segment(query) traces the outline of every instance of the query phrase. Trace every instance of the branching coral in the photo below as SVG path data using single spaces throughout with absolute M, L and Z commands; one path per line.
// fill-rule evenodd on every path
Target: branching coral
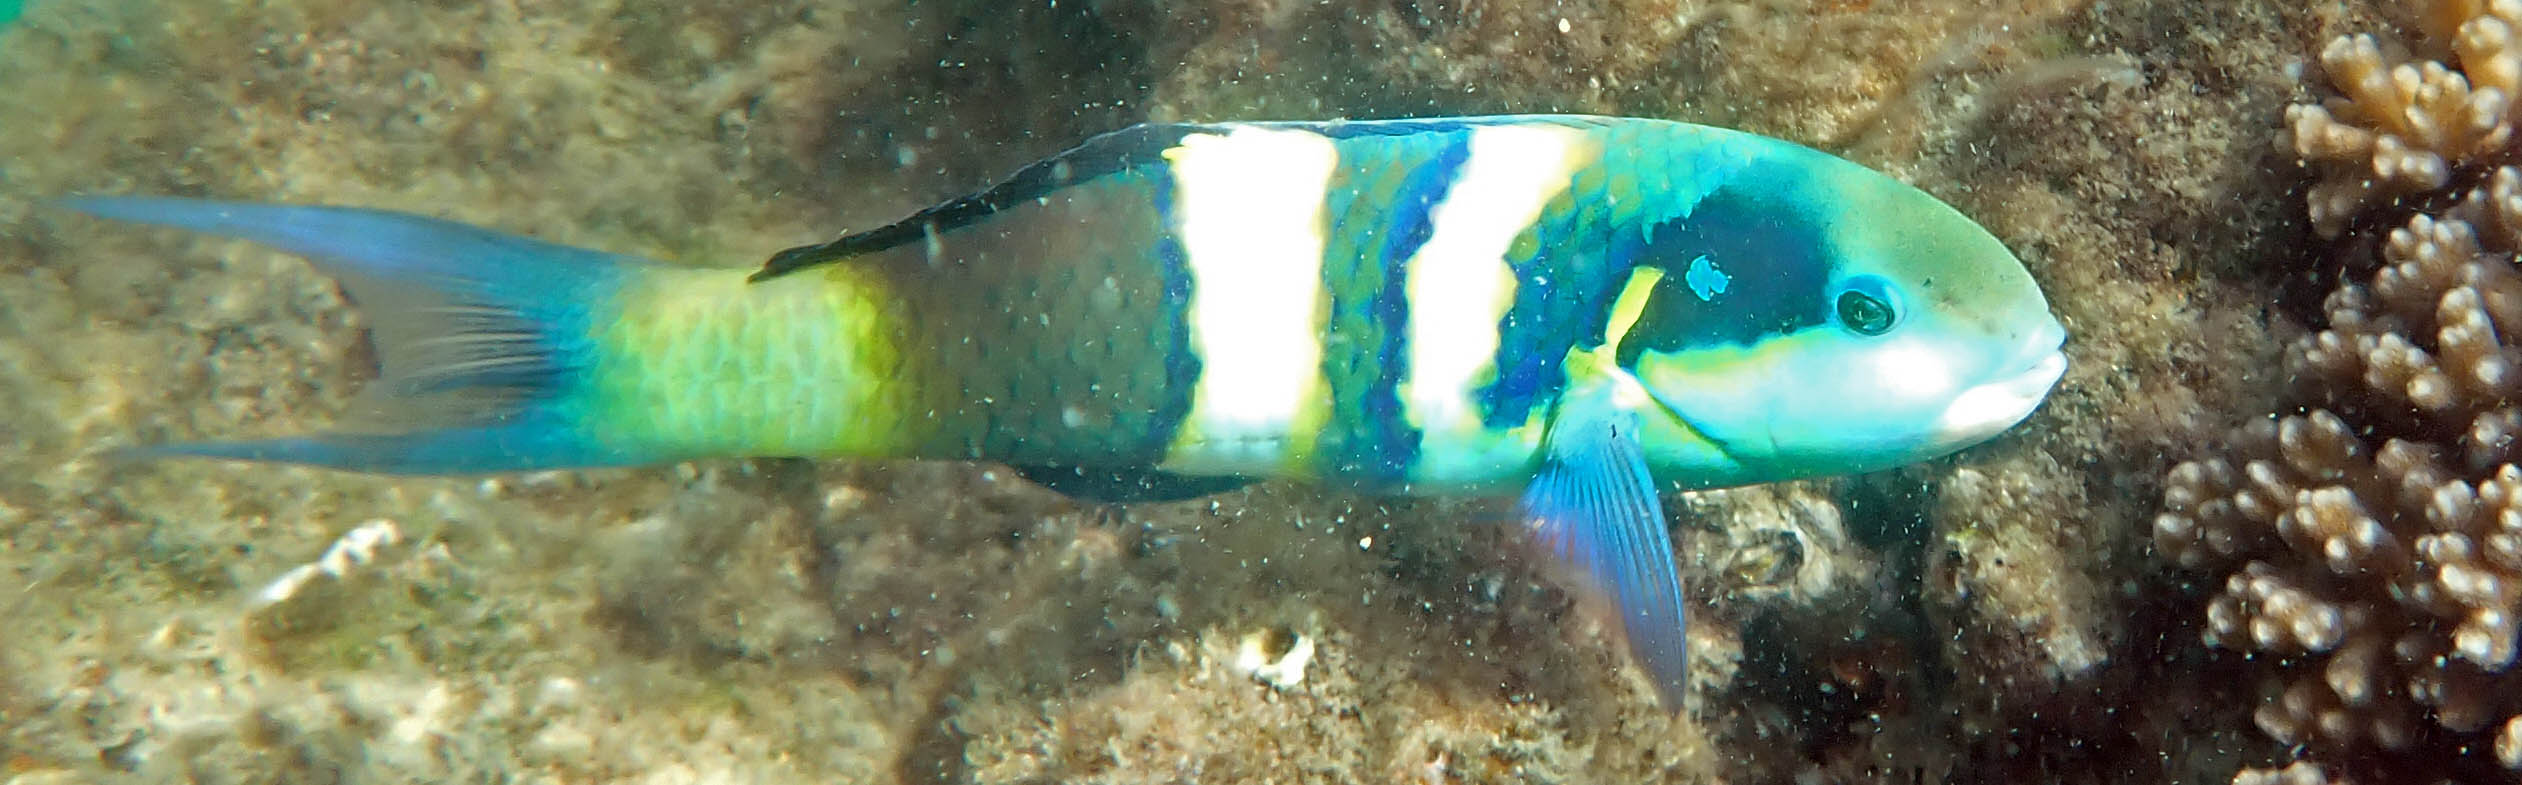
M 2379 239 L 2380 269 L 2351 275 L 2323 303 L 2324 328 L 2290 345 L 2285 359 L 2292 409 L 2241 428 L 2226 454 L 2182 463 L 2170 473 L 2154 534 L 2157 551 L 2186 569 L 2224 578 L 2206 608 L 2204 637 L 2211 645 L 2268 659 L 2278 682 L 2255 723 L 2300 758 L 2278 768 L 2242 770 L 2234 783 L 2510 781 L 2522 770 L 2522 675 L 2514 672 L 2522 615 L 2522 329 L 2522 169 L 2513 165 L 2522 98 L 2522 0 L 2436 0 L 2415 5 L 2416 56 L 2366 34 L 2339 37 L 2319 58 L 2336 96 L 2286 112 L 2290 144 L 2319 177 L 2308 197 L 2313 227 L 2331 238 L 2408 196 L 2422 210 Z
M 2522 674 L 2512 673 L 2522 618 L 2522 470 L 2515 465 L 2522 399 L 2522 276 L 2513 258 L 2522 241 L 2522 170 L 2505 166 L 2442 217 L 2417 216 L 2388 236 L 2369 286 L 2345 285 L 2328 296 L 2328 328 L 2298 341 L 2286 355 L 2301 413 L 2254 422 L 2239 433 L 2229 455 L 2184 462 L 2171 473 L 2154 537 L 2159 552 L 2186 568 L 2229 575 L 2207 609 L 2206 640 L 2219 647 L 2273 657 L 2284 681 L 2282 694 L 2256 712 L 2257 725 L 2280 741 L 2306 751 L 2309 762 L 2278 771 L 2246 771 L 2236 782 L 2372 781 L 2411 775 L 2494 777 L 2498 768 L 2522 770 Z
M 2421 44 L 2447 50 L 2444 59 L 2413 59 L 2390 49 L 2368 33 L 2334 39 L 2320 54 L 2320 64 L 2336 94 L 2319 102 L 2295 105 L 2287 110 L 2288 139 L 2296 154 L 2320 168 L 2320 180 L 2310 191 L 2309 210 L 2314 227 L 2325 236 L 2336 236 L 2361 213 L 2404 196 L 2445 188 L 2459 166 L 2500 163 L 2510 155 L 2516 120 L 2522 118 L 2522 0 L 2440 0 L 2426 5 L 2415 21 Z

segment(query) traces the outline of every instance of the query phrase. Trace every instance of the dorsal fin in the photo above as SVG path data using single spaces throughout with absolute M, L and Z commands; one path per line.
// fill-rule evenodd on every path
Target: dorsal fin
M 988 189 L 933 205 L 885 226 L 853 233 L 822 244 L 791 248 L 775 254 L 748 280 L 758 282 L 802 269 L 900 245 L 933 233 L 964 226 L 1066 186 L 1161 161 L 1163 151 L 1176 145 L 1185 137 L 1214 127 L 1195 124 L 1141 124 L 1095 136 L 1073 149 L 1028 165 Z
M 1069 185 L 1160 162 L 1164 152 L 1194 133 L 1223 133 L 1239 127 L 1303 129 L 1335 139 L 1458 131 L 1479 126 L 1541 124 L 1592 127 L 1610 121 L 1606 118 L 1578 115 L 1500 115 L 1477 117 L 1442 117 L 1386 120 L 1278 121 L 1271 122 L 1140 124 L 1095 136 L 1074 148 L 1026 166 L 990 188 L 925 208 L 891 224 L 847 235 L 825 243 L 792 248 L 778 252 L 747 280 L 759 282 L 802 269 L 901 245 L 928 235 L 964 226 Z

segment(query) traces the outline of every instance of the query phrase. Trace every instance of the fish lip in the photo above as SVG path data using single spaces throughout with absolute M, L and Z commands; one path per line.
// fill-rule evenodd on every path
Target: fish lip
M 1967 388 L 1953 398 L 1935 424 L 1938 441 L 1955 448 L 1985 440 L 2024 421 L 2043 403 L 2067 370 L 2068 360 L 2062 349 L 2065 336 L 2064 329 L 2053 321 L 2027 338 L 2021 361 L 1995 379 Z

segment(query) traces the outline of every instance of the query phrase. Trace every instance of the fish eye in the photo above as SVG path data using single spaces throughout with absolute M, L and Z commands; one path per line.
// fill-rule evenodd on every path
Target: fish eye
M 1879 280 L 1868 278 L 1854 282 L 1836 297 L 1835 310 L 1838 321 L 1847 328 L 1861 335 L 1878 336 L 1888 332 L 1897 320 L 1897 315 L 1888 293 Z

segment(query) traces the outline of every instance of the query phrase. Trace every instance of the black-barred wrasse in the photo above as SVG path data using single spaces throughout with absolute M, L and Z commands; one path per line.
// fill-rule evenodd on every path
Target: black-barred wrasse
M 1515 492 L 1534 535 L 1619 611 L 1631 652 L 1669 703 L 1685 686 L 1682 597 L 1658 489 L 1736 485 L 1878 469 L 1938 456 L 1987 439 L 2027 417 L 2063 374 L 2062 330 L 2026 269 L 1994 236 L 1944 203 L 1878 172 L 1781 140 L 1677 122 L 1566 116 L 1510 116 L 1365 122 L 1145 125 L 1097 137 L 980 192 L 823 245 L 783 251 L 757 272 L 672 266 L 387 211 L 114 197 L 68 200 L 95 215 L 243 238 L 309 257 L 338 277 L 372 318 L 383 374 L 368 393 L 376 418 L 316 436 L 161 445 L 145 454 L 278 461 L 379 473 L 467 473 L 654 463 L 725 455 L 1002 461 L 1059 490 L 1102 499 L 1190 496 L 1272 476 L 1388 493 Z

